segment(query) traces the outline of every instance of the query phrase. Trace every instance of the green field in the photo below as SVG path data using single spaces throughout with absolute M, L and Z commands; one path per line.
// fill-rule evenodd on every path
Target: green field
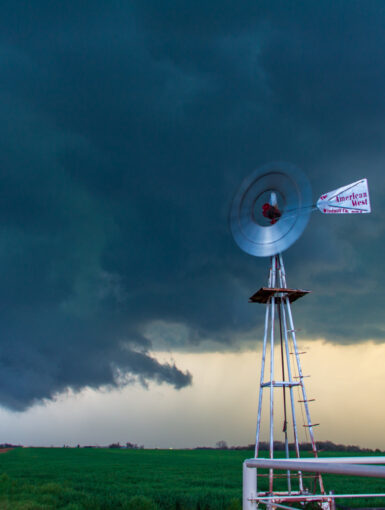
M 0 455 L 0 510 L 49 510 L 53 509 L 70 510 L 155 510 L 236 510 L 241 508 L 242 475 L 242 461 L 253 456 L 253 452 L 228 450 L 124 450 L 113 449 L 19 448 Z M 337 493 L 385 492 L 385 483 L 383 479 L 367 479 L 330 476 L 324 476 L 326 491 L 333 490 Z M 385 500 L 360 500 L 354 504 L 361 506 L 385 506 Z M 352 506 L 352 501 L 342 501 L 343 506 Z

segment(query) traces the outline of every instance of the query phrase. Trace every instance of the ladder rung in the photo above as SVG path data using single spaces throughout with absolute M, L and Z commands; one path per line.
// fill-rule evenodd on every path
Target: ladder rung
M 312 402 L 316 400 L 317 399 L 309 399 L 305 400 L 298 400 L 299 403 Z
M 287 387 L 300 386 L 300 382 L 288 381 L 269 381 L 261 384 L 261 387 L 271 387 L 269 386 L 276 387 Z
M 311 376 L 309 375 L 305 375 L 305 376 L 303 375 L 301 376 L 294 376 L 295 379 L 307 378 Z
M 304 425 L 302 426 L 308 428 L 318 426 L 321 424 L 317 423 L 316 424 Z
M 308 352 L 306 351 L 301 351 L 303 352 L 299 352 L 296 354 L 300 355 L 305 354 Z M 295 352 L 290 352 L 291 355 L 295 355 L 296 353 Z

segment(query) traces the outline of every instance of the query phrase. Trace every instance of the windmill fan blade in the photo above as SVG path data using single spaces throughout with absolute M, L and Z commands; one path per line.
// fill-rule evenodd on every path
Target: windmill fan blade
M 283 252 L 300 237 L 308 222 L 312 208 L 311 186 L 307 178 L 296 166 L 284 163 L 269 163 L 255 171 L 244 180 L 234 198 L 230 213 L 230 227 L 234 238 L 241 249 L 252 255 L 264 257 Z
M 370 200 L 367 179 L 362 179 L 358 181 L 329 192 L 322 195 L 317 202 L 317 207 L 322 213 L 329 214 L 369 213 L 371 212 Z

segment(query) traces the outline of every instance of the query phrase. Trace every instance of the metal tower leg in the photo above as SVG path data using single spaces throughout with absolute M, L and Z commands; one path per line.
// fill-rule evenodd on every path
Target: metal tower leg
M 265 369 L 266 353 L 268 331 L 269 325 L 270 303 L 266 305 L 264 334 L 261 365 L 260 380 L 259 398 L 258 407 L 258 411 L 256 432 L 255 453 L 255 458 L 258 457 L 260 437 L 261 413 L 262 409 L 263 387 Z M 272 266 L 269 273 L 268 286 L 272 288 Z
M 304 404 L 307 424 L 305 425 L 309 430 L 313 452 L 317 458 L 317 451 L 313 430 L 314 426 L 311 422 L 307 396 L 303 380 L 303 376 L 297 344 L 290 302 L 289 292 L 298 292 L 287 288 L 286 278 L 282 255 L 276 255 L 271 258 L 271 265 L 268 282 L 268 288 L 264 290 L 274 289 L 268 293 L 267 301 L 255 300 L 257 302 L 266 302 L 265 324 L 261 366 L 255 450 L 255 458 L 258 458 L 260 438 L 263 390 L 269 387 L 269 425 L 270 429 L 269 438 L 269 458 L 274 459 L 274 390 L 281 387 L 283 391 L 284 419 L 283 431 L 285 440 L 285 448 L 286 458 L 290 457 L 287 431 L 288 419 L 286 408 L 286 389 L 289 389 L 291 416 L 295 453 L 296 457 L 300 458 L 300 447 L 295 407 L 294 386 L 300 386 Z M 282 381 L 277 381 L 274 374 L 275 368 L 275 333 L 278 323 L 281 351 Z M 266 358 L 268 339 L 270 343 L 270 368 L 269 379 L 265 381 Z M 273 493 L 274 471 L 269 469 L 269 493 Z M 304 493 L 303 476 L 300 470 L 298 473 L 299 493 Z M 321 494 L 325 494 L 321 475 L 317 474 L 316 479 L 319 483 Z M 288 494 L 292 493 L 290 472 L 288 470 L 287 475 Z M 289 344 L 289 332 L 295 356 L 295 361 L 292 361 Z M 299 380 L 295 380 L 293 376 L 293 365 L 297 369 Z M 301 291 L 303 295 L 306 291 Z
M 283 318 L 283 322 L 284 328 L 283 328 L 285 344 L 286 363 L 288 371 L 288 378 L 289 382 L 294 380 L 292 375 L 289 345 L 287 331 L 287 325 L 285 308 L 283 300 L 280 305 L 281 309 L 281 314 Z M 295 451 L 297 458 L 301 457 L 300 456 L 299 443 L 295 410 L 295 400 L 294 395 L 293 386 L 289 386 L 291 409 L 293 430 Z M 302 493 L 303 490 L 303 484 L 302 473 L 298 471 L 299 479 L 299 488 Z
M 294 350 L 298 373 L 303 399 L 307 422 L 307 426 L 311 440 L 312 450 L 315 457 L 318 457 L 317 449 L 314 436 L 313 427 L 311 420 L 307 395 L 303 379 L 304 377 L 302 371 L 297 345 L 294 323 L 292 315 L 290 302 L 288 298 L 284 298 L 287 311 Z M 280 271 L 283 287 L 287 288 L 286 276 L 283 261 L 282 255 L 279 254 Z M 324 494 L 324 488 L 321 474 L 318 474 L 318 477 L 321 493 Z
M 273 384 L 274 378 L 274 340 L 275 318 L 275 298 L 274 295 L 271 299 L 271 319 L 270 342 L 270 429 L 269 450 L 270 458 L 273 459 L 274 457 L 274 388 Z M 272 262 L 272 285 L 274 288 L 276 280 L 277 262 L 277 258 L 278 257 L 274 256 Z M 269 492 L 273 492 L 273 469 L 269 469 Z

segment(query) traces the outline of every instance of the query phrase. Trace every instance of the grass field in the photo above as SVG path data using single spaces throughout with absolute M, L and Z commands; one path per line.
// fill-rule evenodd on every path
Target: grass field
M 242 463 L 244 459 L 253 456 L 253 452 L 228 450 L 125 450 L 105 449 L 25 448 L 16 449 L 0 455 L 0 510 L 7 510 L 152 510 L 236 510 L 241 508 L 242 475 Z M 380 479 L 368 479 L 341 477 L 328 475 L 324 477 L 325 488 L 336 493 L 385 492 L 385 481 Z M 385 500 L 360 500 L 354 504 L 361 506 L 385 506 Z M 351 506 L 352 501 L 343 501 L 342 505 Z

